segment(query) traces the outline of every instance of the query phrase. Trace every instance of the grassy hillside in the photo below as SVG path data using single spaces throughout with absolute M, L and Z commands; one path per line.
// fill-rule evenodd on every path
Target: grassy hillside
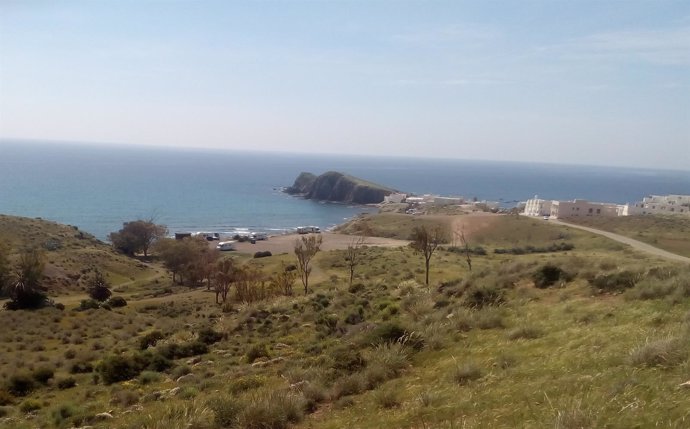
M 124 308 L 80 311 L 47 309 L 31 312 L 0 312 L 0 323 L 11 328 L 0 333 L 3 348 L 0 365 L 0 395 L 0 427 L 14 428 L 92 426 L 96 428 L 418 428 L 504 428 L 683 427 L 690 407 L 690 397 L 680 384 L 687 381 L 690 364 L 690 268 L 630 251 L 603 238 L 577 232 L 564 237 L 554 225 L 523 218 L 496 217 L 490 227 L 474 229 L 471 240 L 486 248 L 486 255 L 474 255 L 470 272 L 462 254 L 439 249 L 432 260 L 430 286 L 422 285 L 424 261 L 409 248 L 364 248 L 364 263 L 358 266 L 353 286 L 348 285 L 345 251 L 322 252 L 315 258 L 313 291 L 305 297 L 296 283 L 294 295 L 250 303 L 235 302 L 216 306 L 213 294 L 201 289 L 132 301 Z M 493 249 L 539 247 L 566 240 L 575 244 L 572 250 L 521 254 L 495 253 Z M 110 382 L 111 368 L 125 368 L 143 361 L 147 367 L 127 380 Z M 291 254 L 246 261 L 269 271 L 292 259 Z M 33 390 L 23 395 L 14 394 L 18 376 L 43 380 L 47 382 L 33 381 Z
M 42 251 L 46 264 L 44 283 L 48 289 L 49 295 L 54 296 L 76 293 L 83 293 L 83 278 L 94 268 L 100 269 L 114 287 L 122 290 L 145 285 L 164 274 L 161 270 L 153 268 L 149 265 L 116 253 L 109 245 L 98 240 L 91 235 L 71 226 L 63 225 L 46 220 L 0 215 L 0 241 L 9 246 L 13 259 L 24 248 L 37 248 Z
M 577 218 L 567 219 L 566 221 L 623 235 L 680 255 L 690 257 L 690 217 L 684 216 L 658 216 L 597 217 Z
M 378 214 L 363 214 L 344 224 L 334 230 L 346 234 L 375 236 L 405 240 L 409 240 L 412 235 L 413 228 L 419 226 L 433 227 L 440 226 L 450 235 L 452 219 L 448 217 L 422 216 L 414 216 L 396 213 L 382 213 Z

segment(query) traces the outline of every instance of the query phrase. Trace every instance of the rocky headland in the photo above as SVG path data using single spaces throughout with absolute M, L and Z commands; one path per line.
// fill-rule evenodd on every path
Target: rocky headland
M 318 176 L 307 172 L 302 172 L 296 179 L 292 186 L 285 189 L 285 193 L 302 196 L 307 199 L 311 199 L 323 201 L 360 204 L 375 204 L 383 202 L 384 197 L 396 191 L 390 188 L 339 172 L 330 171 Z

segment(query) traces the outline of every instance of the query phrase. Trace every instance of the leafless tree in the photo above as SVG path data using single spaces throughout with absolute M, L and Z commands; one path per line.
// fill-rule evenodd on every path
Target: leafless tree
M 292 287 L 297 276 L 297 274 L 294 269 L 290 269 L 282 262 L 280 271 L 272 276 L 270 281 L 273 289 L 277 291 L 286 296 L 292 296 Z
M 430 261 L 435 251 L 440 244 L 446 241 L 445 233 L 441 227 L 439 226 L 432 228 L 425 226 L 418 226 L 413 230 L 411 247 L 417 252 L 423 255 L 425 261 L 426 275 L 425 280 L 427 287 L 429 284 Z
M 294 251 L 298 261 L 298 272 L 304 287 L 305 295 L 308 293 L 308 282 L 311 271 L 310 262 L 319 251 L 322 243 L 322 235 L 311 235 L 307 237 L 302 237 L 295 242 Z
M 459 238 L 463 251 L 464 257 L 465 255 L 467 265 L 470 272 L 472 271 L 472 267 L 471 250 L 468 242 L 464 233 L 464 227 L 459 234 L 456 230 L 455 234 L 457 238 Z
M 235 268 L 234 261 L 229 258 L 225 258 L 217 262 L 214 278 L 215 278 L 214 287 L 216 298 L 216 303 L 219 304 L 219 297 L 222 298 L 222 303 L 226 302 L 231 284 L 235 279 Z
M 346 263 L 349 269 L 350 274 L 349 279 L 349 285 L 352 286 L 354 275 L 355 269 L 362 261 L 362 252 L 365 241 L 365 237 L 364 235 L 352 239 L 345 252 L 345 257 Z

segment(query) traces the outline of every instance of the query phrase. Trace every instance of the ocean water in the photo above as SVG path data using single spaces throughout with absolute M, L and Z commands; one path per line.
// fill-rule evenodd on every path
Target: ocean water
M 167 225 L 171 233 L 185 231 L 234 232 L 240 230 L 281 232 L 303 225 L 316 225 L 326 229 L 370 208 L 315 202 L 289 196 L 281 192 L 279 188 L 291 185 L 297 175 L 304 170 L 319 174 L 329 170 L 341 171 L 407 192 L 455 195 L 501 202 L 509 206 L 537 195 L 541 198 L 554 199 L 582 198 L 597 201 L 623 203 L 636 201 L 649 194 L 690 194 L 690 171 L 681 171 L 504 162 L 242 152 L 24 142 L 1 140 L 0 145 L 0 213 L 48 219 L 77 226 L 103 240 L 128 220 L 153 217 L 158 223 Z

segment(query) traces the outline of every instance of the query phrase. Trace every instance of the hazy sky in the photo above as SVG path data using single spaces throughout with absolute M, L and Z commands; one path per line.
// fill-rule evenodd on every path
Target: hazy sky
M 690 170 L 690 1 L 655 0 L 355 1 L 16 1 L 0 0 L 0 137 L 242 149 L 397 155 L 639 166 Z

